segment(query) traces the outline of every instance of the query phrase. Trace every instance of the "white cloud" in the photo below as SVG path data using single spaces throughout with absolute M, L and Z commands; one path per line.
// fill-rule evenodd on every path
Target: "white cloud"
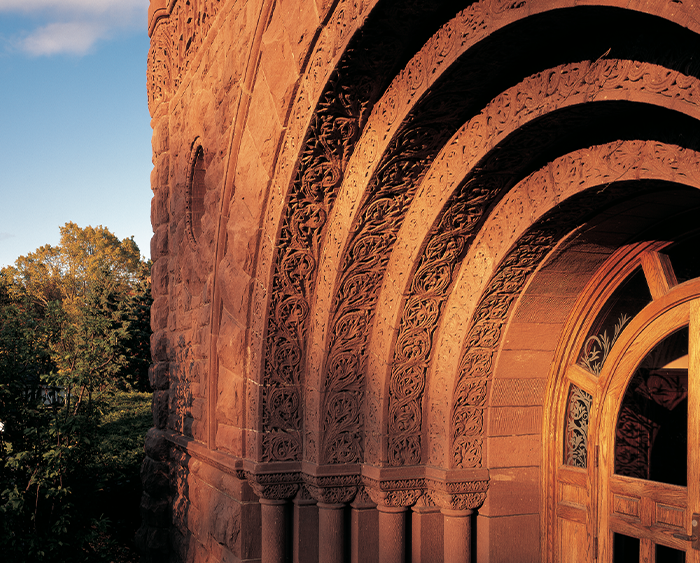
M 78 55 L 86 54 L 98 41 L 110 38 L 122 32 L 138 28 L 145 29 L 149 0 L 0 0 L 0 13 L 14 13 L 26 16 L 26 22 L 34 27 L 18 33 L 12 42 L 16 48 L 34 56 L 54 55 L 64 53 Z
M 105 31 L 102 27 L 96 24 L 77 22 L 70 22 L 66 23 L 52 23 L 35 30 L 28 36 L 21 41 L 21 49 L 32 55 L 38 56 L 65 53 L 77 55 L 82 55 L 88 52 L 98 39 L 104 35 Z
M 149 0 L 0 0 L 0 11 L 11 12 L 21 12 L 28 13 L 49 10 L 60 13 L 80 13 L 85 14 L 89 13 L 98 14 L 112 11 L 116 12 L 125 13 L 132 11 L 142 12 L 148 9 Z

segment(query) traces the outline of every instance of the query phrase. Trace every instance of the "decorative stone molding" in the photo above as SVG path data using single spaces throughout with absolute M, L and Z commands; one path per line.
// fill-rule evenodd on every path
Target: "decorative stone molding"
M 382 480 L 380 481 L 363 476 L 363 480 L 367 494 L 378 507 L 409 507 L 414 505 L 423 494 L 424 490 L 425 480 L 421 478 L 401 480 Z
M 288 461 L 301 459 L 301 423 L 303 419 L 302 374 L 304 370 L 310 307 L 315 287 L 319 259 L 326 232 L 326 224 L 359 136 L 379 95 L 387 84 L 397 55 L 403 49 L 400 40 L 385 32 L 370 46 L 355 49 L 352 43 L 330 77 L 320 98 L 304 142 L 287 200 L 277 241 L 271 296 L 268 307 L 263 379 L 269 390 L 263 399 L 267 415 L 261 429 L 272 437 L 263 442 L 262 461 Z M 337 462 L 359 460 L 357 436 L 348 441 L 342 438 L 331 447 L 339 451 L 331 457 Z M 359 19 L 369 6 L 344 5 L 342 1 L 337 9 L 338 29 L 347 29 L 356 22 L 344 21 L 349 18 Z M 420 13 L 433 11 L 432 6 L 395 6 L 391 14 L 396 26 L 408 14 L 414 18 Z M 317 454 L 315 442 L 308 440 L 305 459 L 316 461 Z M 326 405 L 331 410 L 353 409 L 347 400 Z M 281 393 L 286 399 L 283 407 L 274 404 Z
M 540 199 L 541 216 L 537 223 L 518 239 L 516 246 L 506 255 L 486 287 L 472 317 L 471 325 L 464 342 L 459 375 L 455 387 L 451 420 L 452 459 L 453 467 L 480 467 L 482 462 L 481 449 L 486 385 L 492 375 L 492 359 L 500 343 L 503 325 L 509 316 L 512 305 L 534 270 L 562 237 L 596 211 L 632 194 L 640 194 L 644 188 L 614 183 L 623 181 L 628 177 L 666 179 L 700 187 L 700 153 L 654 142 L 630 141 L 592 147 L 561 158 L 524 180 L 517 190 L 527 194 L 531 187 L 548 196 Z M 606 191 L 586 192 L 586 187 L 606 185 Z M 554 208 L 561 197 L 564 201 Z
M 420 463 L 422 454 L 421 439 L 425 378 L 433 343 L 433 335 L 438 325 L 443 304 L 452 290 L 454 277 L 486 212 L 511 185 L 503 179 L 518 175 L 504 173 L 502 161 L 499 170 L 471 171 L 455 190 L 439 220 L 431 232 L 410 286 L 410 294 L 405 301 L 394 352 L 389 390 L 389 421 L 388 460 L 391 465 L 408 465 Z M 649 64 L 615 60 L 606 60 L 594 63 L 587 62 L 561 66 L 533 76 L 493 100 L 480 114 L 463 126 L 451 141 L 444 155 L 463 154 L 478 156 L 484 154 L 484 144 L 494 144 L 501 135 L 546 109 L 550 111 L 563 103 L 578 103 L 577 98 L 583 93 L 594 96 L 626 89 L 663 93 L 693 104 L 695 79 Z M 458 424 L 465 435 L 480 435 L 483 430 L 483 416 L 479 408 L 461 412 Z M 422 189 L 427 193 L 433 192 L 431 184 L 451 174 L 450 168 L 461 168 L 443 157 L 443 161 L 436 163 Z M 481 442 L 477 438 L 463 442 L 463 466 L 472 466 L 481 456 Z M 469 382 L 470 389 L 462 391 L 472 395 L 476 392 L 482 400 L 469 399 L 469 405 L 483 405 L 486 389 L 485 380 Z M 474 335 L 480 340 L 499 339 L 493 323 L 481 322 L 474 330 L 484 334 Z M 540 144 L 531 140 L 522 143 L 520 155 L 527 154 Z M 489 303 L 490 307 L 509 306 L 516 295 L 510 294 L 506 299 Z M 470 361 L 484 361 L 484 355 L 477 349 Z M 554 81 L 565 88 L 547 89 Z M 512 99 L 520 100 L 517 107 L 512 107 Z
M 192 142 L 188 164 L 186 183 L 185 220 L 187 237 L 192 245 L 196 245 L 198 239 L 201 234 L 201 218 L 203 214 L 204 202 L 204 195 L 206 191 L 204 184 L 204 176 L 205 172 L 204 161 L 204 150 L 201 143 L 201 139 L 198 137 Z
M 651 64 L 628 61 L 605 60 L 564 65 L 530 77 L 520 85 L 498 96 L 479 114 L 462 127 L 452 142 L 444 138 L 461 109 L 461 98 L 433 99 L 441 111 L 431 114 L 430 122 L 406 120 L 393 138 L 364 193 L 344 258 L 332 309 L 324 372 L 325 398 L 320 410 L 323 418 L 322 462 L 335 463 L 361 461 L 363 444 L 357 427 L 362 419 L 360 409 L 369 333 L 384 273 L 406 211 L 438 149 L 446 145 L 445 154 L 460 155 L 465 162 L 453 163 L 453 169 L 468 170 L 509 134 L 545 113 L 582 104 L 598 96 L 617 97 L 629 90 L 641 99 L 653 93 L 661 106 L 669 96 L 694 104 L 693 79 Z M 422 397 L 432 338 L 443 303 L 452 288 L 452 278 L 488 208 L 512 186 L 512 178 L 518 178 L 519 167 L 556 136 L 556 124 L 549 124 L 547 131 L 520 132 L 517 144 L 519 159 L 504 171 L 502 158 L 498 168 L 483 162 L 457 187 L 427 245 L 405 305 L 395 351 L 390 390 L 388 457 L 390 465 L 409 465 L 421 462 Z M 432 183 L 455 174 L 446 162 L 443 168 L 430 171 Z M 486 338 L 499 338 L 492 325 L 483 322 L 478 328 Z M 478 441 L 471 441 L 469 458 L 480 458 Z M 467 423 L 483 426 L 474 410 Z M 342 414 L 342 425 L 337 425 L 338 414 Z

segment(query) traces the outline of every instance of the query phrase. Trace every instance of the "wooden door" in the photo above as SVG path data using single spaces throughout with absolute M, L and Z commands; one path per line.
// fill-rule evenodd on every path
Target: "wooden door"
M 597 499 L 597 556 L 602 563 L 644 562 L 653 563 L 700 562 L 698 543 L 692 539 L 698 535 L 699 492 L 700 412 L 700 304 L 694 284 L 683 284 L 643 310 L 630 324 L 613 350 L 600 377 L 601 410 L 593 442 L 596 459 L 594 495 Z

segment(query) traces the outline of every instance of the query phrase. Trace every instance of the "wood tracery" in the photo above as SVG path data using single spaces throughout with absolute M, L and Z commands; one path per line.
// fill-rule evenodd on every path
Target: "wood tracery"
M 569 394 L 565 426 L 564 463 L 573 467 L 586 468 L 588 464 L 588 433 L 592 395 L 572 384 Z

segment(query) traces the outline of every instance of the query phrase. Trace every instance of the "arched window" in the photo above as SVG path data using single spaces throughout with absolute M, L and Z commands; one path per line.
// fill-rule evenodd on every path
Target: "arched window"
M 204 152 L 201 145 L 195 144 L 190 162 L 190 166 L 187 183 L 186 221 L 187 225 L 188 237 L 193 244 L 200 238 L 202 230 L 202 218 L 204 214 L 204 199 L 206 191 L 205 182 L 205 177 Z

